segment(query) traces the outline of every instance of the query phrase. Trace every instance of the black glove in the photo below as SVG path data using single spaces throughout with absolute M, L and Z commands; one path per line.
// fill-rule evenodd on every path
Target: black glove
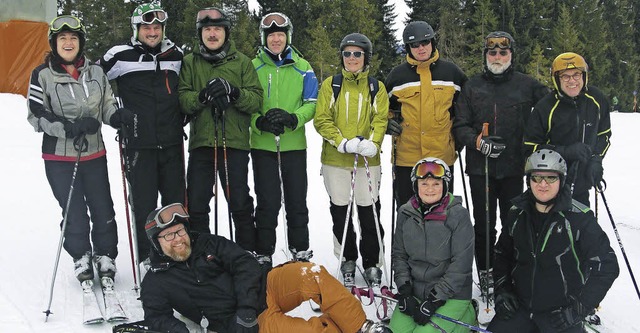
M 480 139 L 478 150 L 484 155 L 491 158 L 498 158 L 499 156 L 506 147 L 506 146 L 503 142 L 502 138 L 498 136 L 490 136 L 488 137 L 484 137 Z
M 235 333 L 258 333 L 259 329 L 258 323 L 255 310 L 245 308 L 241 308 L 237 310 L 236 327 Z
M 212 115 L 215 119 L 216 116 L 221 118 L 224 112 L 228 107 L 230 103 L 228 96 L 224 95 L 221 96 L 213 98 L 211 103 L 212 105 Z
M 265 116 L 261 116 L 256 119 L 256 126 L 260 131 L 264 131 L 272 133 L 277 136 L 281 135 L 280 134 L 284 133 L 284 128 L 282 124 L 276 124 L 269 121 L 269 119 Z
M 398 301 L 398 309 L 400 312 L 409 316 L 413 316 L 414 313 L 418 311 L 419 304 L 417 299 L 413 295 L 412 288 L 411 284 L 407 282 L 398 289 L 399 292 L 396 297 Z
M 216 78 L 208 82 L 207 87 L 208 91 L 208 95 L 215 98 L 216 97 L 229 96 L 229 102 L 234 102 L 240 97 L 240 92 L 238 88 L 232 85 L 227 81 L 223 78 Z
M 592 152 L 591 147 L 586 144 L 581 142 L 579 142 L 563 147 L 556 147 L 556 151 L 562 155 L 566 160 L 571 161 L 579 161 L 583 163 L 587 162 L 591 156 Z
M 602 182 L 603 174 L 602 158 L 598 156 L 591 158 L 588 164 L 587 174 L 592 181 L 593 186 L 600 187 L 600 183 Z
M 388 121 L 387 129 L 386 130 L 386 134 L 394 136 L 398 136 L 401 135 L 403 129 L 402 125 L 398 121 L 393 118 L 389 118 Z
M 552 325 L 559 331 L 564 331 L 578 324 L 584 320 L 586 316 L 590 313 L 592 309 L 589 309 L 573 296 L 570 296 L 570 303 L 568 306 L 557 309 L 551 312 L 552 316 Z
M 90 117 L 83 117 L 72 123 L 70 122 L 65 123 L 64 127 L 66 134 L 66 138 L 76 138 L 84 134 L 88 134 L 90 135 L 95 134 L 98 130 L 100 126 L 100 122 L 96 118 Z
M 213 101 L 213 97 L 209 95 L 209 91 L 208 86 L 207 86 L 200 91 L 198 97 L 198 101 L 202 104 L 206 105 L 210 105 Z
M 291 114 L 284 110 L 279 108 L 273 108 L 268 110 L 265 115 L 270 122 L 276 124 L 281 124 L 292 129 L 294 129 L 297 127 L 298 121 L 297 117 L 293 114 Z
M 422 326 L 426 325 L 430 320 L 432 316 L 440 306 L 444 305 L 445 301 L 441 300 L 437 298 L 435 290 L 431 290 L 431 291 L 426 301 L 423 302 L 412 316 L 415 323 Z
M 111 126 L 118 129 L 124 127 L 128 129 L 133 127 L 135 117 L 134 113 L 129 110 L 125 108 L 120 108 L 110 117 L 110 121 Z
M 507 320 L 511 319 L 518 309 L 520 305 L 518 299 L 516 295 L 510 292 L 506 291 L 498 292 L 495 299 L 495 307 L 496 315 L 503 320 Z

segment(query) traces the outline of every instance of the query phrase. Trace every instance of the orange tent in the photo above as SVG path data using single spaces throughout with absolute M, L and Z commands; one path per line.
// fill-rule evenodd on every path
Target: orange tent
M 50 49 L 47 36 L 48 30 L 48 25 L 43 22 L 39 22 L 19 20 L 11 20 L 7 22 L 0 22 L 0 92 L 14 93 L 22 95 L 26 97 L 28 90 L 28 86 L 31 72 L 35 67 L 43 62 L 44 56 Z

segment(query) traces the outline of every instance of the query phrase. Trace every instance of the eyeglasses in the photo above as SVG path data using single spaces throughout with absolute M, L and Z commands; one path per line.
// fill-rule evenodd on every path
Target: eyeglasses
M 272 13 L 267 15 L 262 19 L 261 23 L 261 27 L 262 29 L 266 29 L 272 27 L 275 23 L 275 26 L 282 28 L 283 27 L 288 27 L 290 24 L 288 17 L 283 14 L 279 13 Z
M 216 8 L 210 7 L 211 8 L 206 8 L 199 11 L 198 10 L 196 21 L 198 22 L 202 21 L 206 19 L 213 20 L 217 20 L 225 17 L 225 16 L 221 11 Z
M 166 21 L 167 17 L 167 13 L 161 10 L 156 10 L 158 11 L 154 11 L 148 12 L 142 15 L 140 23 L 149 24 L 156 22 L 160 23 L 164 23 Z
M 579 72 L 575 73 L 573 75 L 563 74 L 559 76 L 562 81 L 565 82 L 569 82 L 571 78 L 572 79 L 576 81 L 579 81 L 582 77 L 582 72 Z
M 501 51 L 493 50 L 489 50 L 487 53 L 491 56 L 495 56 L 499 53 L 502 56 L 507 56 L 509 53 L 509 51 L 505 50 L 499 50 Z
M 551 184 L 554 183 L 559 180 L 559 176 L 553 175 L 548 176 L 538 175 L 531 175 L 530 177 L 533 182 L 536 183 L 540 183 L 544 180 L 547 184 Z
M 58 32 L 66 27 L 66 28 L 70 30 L 75 31 L 82 30 L 80 31 L 85 32 L 85 28 L 81 21 L 76 17 L 69 15 L 63 15 L 58 17 L 57 17 L 51 21 L 50 26 L 50 32 Z
M 423 179 L 430 175 L 435 178 L 441 178 L 445 176 L 446 172 L 445 168 L 441 164 L 433 162 L 423 162 L 416 167 L 415 171 L 415 175 L 417 179 Z
M 352 56 L 352 54 L 355 58 L 359 58 L 365 53 L 362 51 L 342 51 L 342 55 L 344 58 L 348 58 Z
M 509 38 L 505 37 L 490 37 L 485 40 L 485 48 L 488 49 L 492 49 L 497 47 L 501 49 L 506 49 L 510 48 L 511 44 L 510 45 L 511 42 Z
M 160 236 L 158 236 L 158 239 L 163 238 L 164 238 L 165 241 L 170 242 L 174 240 L 176 236 L 180 237 L 184 237 L 185 236 L 187 232 L 185 228 L 182 228 L 174 232 L 170 232 L 164 235 Z
M 426 46 L 430 44 L 431 42 L 431 40 L 422 40 L 424 41 L 420 41 L 409 43 L 410 48 L 418 48 L 421 46 Z

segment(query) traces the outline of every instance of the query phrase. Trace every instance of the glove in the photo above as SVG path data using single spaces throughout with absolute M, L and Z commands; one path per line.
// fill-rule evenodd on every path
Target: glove
M 414 313 L 418 311 L 419 304 L 417 300 L 413 295 L 412 291 L 412 287 L 410 283 L 407 282 L 398 289 L 399 292 L 396 297 L 398 301 L 398 310 L 402 313 L 409 316 L 413 316 Z
M 65 133 L 67 138 L 75 138 L 79 137 L 84 134 L 88 134 L 90 135 L 95 134 L 98 130 L 100 126 L 100 122 L 96 118 L 90 117 L 83 117 L 73 122 L 74 123 L 68 122 L 64 125 Z
M 378 150 L 376 145 L 371 141 L 366 139 L 362 139 L 358 144 L 358 145 L 356 149 L 356 153 L 366 157 L 373 157 L 377 154 Z
M 357 149 L 359 144 L 362 139 L 362 138 L 358 137 L 347 140 L 345 137 L 338 146 L 338 151 L 341 153 L 351 153 L 353 154 L 358 153 Z
M 419 325 L 424 326 L 430 321 L 431 317 L 436 311 L 440 306 L 444 305 L 445 301 L 437 299 L 435 290 L 431 290 L 431 291 L 426 301 L 421 304 L 413 315 L 414 322 Z
M 592 152 L 591 147 L 584 143 L 580 142 L 577 142 L 570 145 L 563 147 L 557 147 L 556 151 L 558 151 L 566 160 L 571 161 L 579 161 L 584 163 L 588 162 L 588 161 L 591 156 Z
M 261 116 L 256 119 L 256 126 L 260 131 L 273 133 L 274 135 L 278 136 L 283 133 L 284 133 L 284 129 L 283 125 L 270 122 L 268 118 L 265 116 Z
M 518 299 L 516 295 L 512 293 L 507 291 L 497 293 L 495 301 L 495 310 L 500 319 L 507 320 L 511 319 L 518 309 L 520 305 Z
M 236 327 L 235 332 L 240 333 L 258 333 L 259 329 L 258 322 L 256 316 L 256 311 L 252 309 L 242 308 L 237 310 Z
M 502 138 L 498 136 L 490 136 L 488 137 L 480 138 L 478 149 L 482 154 L 488 157 L 493 158 L 498 158 L 499 156 L 506 147 L 506 145 L 502 143 Z
M 387 129 L 386 130 L 386 134 L 394 136 L 398 136 L 401 135 L 403 129 L 402 125 L 398 121 L 393 118 L 389 118 L 388 121 Z
M 265 115 L 271 123 L 279 123 L 292 129 L 292 130 L 296 128 L 298 123 L 297 117 L 293 114 L 291 114 L 284 110 L 279 108 L 273 108 L 269 110 Z
M 225 95 L 221 95 L 223 96 L 215 97 L 213 98 L 211 103 L 213 107 L 212 110 L 212 115 L 215 117 L 222 117 L 223 114 L 230 104 L 229 97 Z
M 240 97 L 240 92 L 238 88 L 232 85 L 227 81 L 223 78 L 216 78 L 208 82 L 207 87 L 208 91 L 208 95 L 215 98 L 217 97 L 228 96 L 229 98 L 229 102 L 234 102 Z
M 570 296 L 570 303 L 568 306 L 557 309 L 551 312 L 552 316 L 552 325 L 559 331 L 564 331 L 578 324 L 584 320 L 591 310 L 589 309 L 573 296 Z
M 213 100 L 212 96 L 209 95 L 208 87 L 205 87 L 199 92 L 198 99 L 199 102 L 204 105 L 209 105 L 211 104 Z
M 129 110 L 125 108 L 120 108 L 111 116 L 109 121 L 112 127 L 119 129 L 124 126 L 127 130 L 133 127 L 135 118 L 135 114 Z
M 603 173 L 602 158 L 600 157 L 594 157 L 589 161 L 587 171 L 588 171 L 587 175 L 591 177 L 592 182 L 593 186 L 599 187 L 603 177 Z

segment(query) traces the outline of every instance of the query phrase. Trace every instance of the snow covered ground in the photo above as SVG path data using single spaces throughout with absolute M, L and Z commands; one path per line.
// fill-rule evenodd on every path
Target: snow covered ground
M 0 254 L 0 332 L 111 332 L 111 324 L 106 323 L 90 326 L 82 325 L 81 288 L 74 276 L 71 258 L 62 251 L 49 320 L 45 324 L 43 312 L 47 307 L 51 277 L 60 232 L 61 210 L 53 197 L 45 176 L 40 147 L 42 134 L 35 133 L 26 120 L 26 99 L 20 95 L 0 94 L 0 136 L 2 161 L 0 165 L 0 205 L 3 216 L 2 243 L 4 247 Z M 608 189 L 605 194 L 636 277 L 640 278 L 640 219 L 635 211 L 633 201 L 640 186 L 640 178 L 635 173 L 640 162 L 636 144 L 639 140 L 640 114 L 613 113 L 612 118 L 612 146 L 604 163 Z M 315 254 L 313 261 L 326 266 L 331 273 L 337 270 L 337 261 L 333 253 L 329 200 L 320 175 L 320 154 L 321 140 L 310 123 L 307 127 L 309 143 L 308 162 L 311 247 Z M 114 130 L 107 126 L 103 130 L 108 152 L 109 168 L 112 195 L 114 200 L 120 240 L 116 286 L 120 298 L 131 320 L 142 320 L 142 310 L 132 290 L 133 284 L 118 153 Z M 603 204 L 599 201 L 599 221 L 609 236 L 620 263 L 621 274 L 601 305 L 600 315 L 604 323 L 601 332 L 640 332 L 636 317 L 640 312 L 640 301 L 637 297 Z M 383 225 L 388 232 L 385 240 L 388 249 L 390 242 L 391 176 L 389 159 L 390 141 L 387 137 L 383 147 L 383 178 L 381 188 Z M 279 230 L 277 251 L 274 258 L 275 264 L 285 261 L 283 231 Z M 459 165 L 455 167 L 457 196 L 463 194 Z M 295 313 L 305 317 L 314 315 L 307 304 L 303 304 Z M 226 215 L 224 199 L 222 199 L 220 216 L 222 221 Z M 222 235 L 229 235 L 224 221 L 220 226 Z M 375 309 L 367 308 L 370 319 L 375 319 Z M 387 252 L 387 265 L 391 261 Z

